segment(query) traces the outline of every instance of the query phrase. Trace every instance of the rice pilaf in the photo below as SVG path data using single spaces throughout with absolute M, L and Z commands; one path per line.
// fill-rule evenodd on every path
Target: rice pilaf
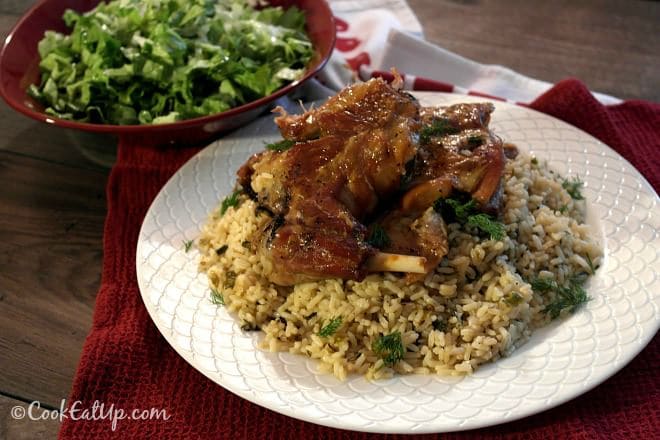
M 570 307 L 551 309 L 560 298 L 561 288 L 533 288 L 531 283 L 541 278 L 547 286 L 565 286 L 577 277 L 583 282 L 601 262 L 603 252 L 585 224 L 585 201 L 572 198 L 560 177 L 543 163 L 522 153 L 507 162 L 504 177 L 504 207 L 500 220 L 505 224 L 506 236 L 500 242 L 480 235 L 477 229 L 456 223 L 448 223 L 449 252 L 437 268 L 421 282 L 407 284 L 401 275 L 390 273 L 373 273 L 361 281 L 330 279 L 284 287 L 270 283 L 265 275 L 274 269 L 253 250 L 253 241 L 269 216 L 243 195 L 238 206 L 228 208 L 224 214 L 212 213 L 197 242 L 201 253 L 200 270 L 207 273 L 211 287 L 222 294 L 226 307 L 240 322 L 244 330 L 264 331 L 263 348 L 273 351 L 287 351 L 319 359 L 319 369 L 342 379 L 355 372 L 376 380 L 398 374 L 465 374 L 473 372 L 479 365 L 509 354 L 528 339 L 534 329 L 545 325 L 554 317 L 568 313 Z M 399 338 L 404 351 L 393 357 L 393 349 L 384 347 L 384 338 Z

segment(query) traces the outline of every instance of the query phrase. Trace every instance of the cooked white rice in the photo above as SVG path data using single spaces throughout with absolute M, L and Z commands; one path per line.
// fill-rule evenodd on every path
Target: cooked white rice
M 264 275 L 272 269 L 251 250 L 255 235 L 268 216 L 258 211 L 255 202 L 246 199 L 236 208 L 229 208 L 225 214 L 213 213 L 204 228 L 198 243 L 201 253 L 200 270 L 207 272 L 210 285 L 223 295 L 227 307 L 246 330 L 260 329 L 265 332 L 264 349 L 302 354 L 319 360 L 319 368 L 342 379 L 353 372 L 377 379 L 399 373 L 463 374 L 472 372 L 481 364 L 507 355 L 529 338 L 532 331 L 551 320 L 544 308 L 555 299 L 555 292 L 538 293 L 533 291 L 528 281 L 537 277 L 553 278 L 560 286 L 579 273 L 588 273 L 600 264 L 602 252 L 584 223 L 584 200 L 573 200 L 562 186 L 561 178 L 528 156 L 521 153 L 515 160 L 508 161 L 505 173 L 503 221 L 508 235 L 501 241 L 486 239 L 456 223 L 448 225 L 450 251 L 438 267 L 422 282 L 408 285 L 398 273 L 372 274 L 360 282 L 331 279 L 283 287 L 270 283 Z M 382 336 L 399 331 L 405 348 L 404 359 L 392 365 L 387 365 L 372 346 Z M 332 320 L 342 317 L 340 326 L 332 336 L 320 337 L 318 332 Z M 444 329 L 432 323 L 437 320 L 444 323 Z

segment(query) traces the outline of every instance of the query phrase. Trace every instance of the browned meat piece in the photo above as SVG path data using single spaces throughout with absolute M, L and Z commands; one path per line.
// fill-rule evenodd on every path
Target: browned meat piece
M 347 87 L 331 98 L 319 108 L 308 111 L 300 115 L 288 115 L 281 109 L 275 109 L 282 114 L 275 121 L 285 139 L 296 140 L 308 140 L 332 134 L 350 137 L 360 132 L 390 125 L 397 118 L 407 126 L 410 121 L 404 121 L 400 118 L 417 118 L 419 110 L 414 99 L 386 83 L 381 79 L 374 79 L 367 82 Z
M 448 251 L 448 243 L 446 226 L 441 216 L 433 208 L 429 208 L 419 215 L 408 213 L 398 210 L 391 211 L 378 223 L 384 230 L 389 238 L 389 244 L 382 249 L 386 252 L 398 254 L 422 256 L 426 259 L 424 268 L 426 272 L 433 270 Z M 407 274 L 407 282 L 413 282 L 424 278 L 425 274 Z
M 271 275 L 271 281 L 281 284 L 289 284 L 303 280 L 330 277 L 361 279 L 366 273 L 365 260 L 377 250 L 366 243 L 364 221 L 374 212 L 380 201 L 392 197 L 400 187 L 406 164 L 416 153 L 415 132 L 419 125 L 417 103 L 411 97 L 395 90 L 381 79 L 351 86 L 319 108 L 298 116 L 283 115 L 276 120 L 284 137 L 298 141 L 291 149 L 280 153 L 269 151 L 253 156 L 239 171 L 239 183 L 250 188 L 259 203 L 281 218 L 279 228 L 271 231 L 260 250 L 263 256 L 271 260 L 280 273 Z
M 428 131 L 419 148 L 407 193 L 403 196 L 402 203 L 403 208 L 419 210 L 429 206 L 440 197 L 447 197 L 454 189 L 469 193 L 479 202 L 481 207 L 493 207 L 494 202 L 499 203 L 499 198 L 495 198 L 504 168 L 505 159 L 501 140 L 492 134 L 488 128 L 491 113 L 494 109 L 493 104 L 459 104 L 443 108 L 424 108 L 421 115 L 423 127 L 435 127 Z M 425 128 L 420 131 L 424 137 Z
M 289 115 L 280 109 L 276 122 L 284 138 L 296 143 L 284 152 L 266 151 L 253 156 L 238 171 L 239 182 L 261 206 L 273 213 L 273 218 L 263 231 L 259 250 L 262 260 L 273 269 L 269 277 L 272 282 L 283 285 L 331 277 L 360 280 L 370 270 L 377 270 L 398 259 L 392 270 L 415 266 L 416 274 L 408 273 L 407 281 L 417 281 L 434 268 L 448 251 L 447 231 L 443 218 L 431 208 L 436 200 L 447 197 L 455 190 L 471 193 L 483 210 L 496 211 L 501 203 L 501 177 L 505 160 L 501 141 L 489 131 L 488 125 L 493 108 L 492 104 L 461 104 L 449 107 L 420 109 L 415 99 L 378 79 L 346 88 L 322 106 L 299 115 Z M 390 239 L 380 252 L 367 242 L 367 223 L 375 218 Z

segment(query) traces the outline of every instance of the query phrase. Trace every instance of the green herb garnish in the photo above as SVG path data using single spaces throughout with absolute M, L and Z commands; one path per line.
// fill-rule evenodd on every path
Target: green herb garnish
M 477 204 L 475 200 L 471 199 L 465 202 L 455 199 L 447 198 L 449 199 L 438 199 L 434 204 L 434 210 L 442 215 L 443 219 L 447 222 L 456 222 L 477 228 L 483 232 L 488 234 L 492 240 L 502 240 L 505 236 L 505 228 L 503 224 L 488 214 L 482 213 L 476 213 Z
M 237 276 L 237 274 L 233 271 L 230 270 L 226 272 L 225 276 L 224 287 L 227 288 L 232 288 L 234 287 Z
M 250 250 L 251 248 L 251 242 L 247 240 L 246 240 L 241 243 L 241 244 L 243 248 Z
M 475 148 L 479 146 L 483 143 L 483 139 L 482 136 L 474 135 L 472 135 L 468 137 L 467 141 L 469 146 Z
M 481 213 L 482 214 L 477 214 L 468 216 L 467 224 L 470 226 L 476 227 L 485 233 L 489 235 L 491 239 L 496 240 L 502 240 L 505 235 L 505 229 L 503 224 L 499 222 L 494 219 L 489 215 Z
M 444 332 L 447 330 L 447 322 L 439 318 L 438 318 L 432 322 L 432 325 L 434 329 L 439 331 Z
M 556 299 L 545 307 L 544 312 L 550 315 L 551 319 L 555 319 L 560 315 L 563 310 L 567 309 L 572 313 L 581 305 L 589 301 L 590 299 L 585 290 L 580 283 L 572 279 L 566 287 L 559 287 L 556 291 L 557 295 Z
M 400 332 L 396 331 L 388 335 L 383 335 L 373 343 L 372 348 L 375 353 L 381 357 L 386 365 L 391 366 L 403 359 L 405 352 Z
M 48 30 L 39 44 L 41 82 L 28 87 L 28 94 L 45 105 L 47 114 L 66 119 L 96 123 L 127 125 L 167 123 L 221 112 L 268 95 L 286 84 L 301 79 L 314 52 L 312 44 L 305 31 L 305 13 L 296 7 L 283 8 L 267 7 L 256 9 L 243 0 L 117 0 L 101 3 L 89 12 L 79 13 L 67 8 L 62 17 L 71 34 L 67 35 Z
M 210 299 L 213 304 L 216 305 L 224 306 L 225 304 L 225 300 L 223 296 L 217 289 L 213 288 L 211 288 L 211 292 Z
M 583 182 L 577 176 L 571 179 L 566 179 L 562 182 L 562 186 L 574 200 L 583 200 L 584 198 L 581 193 L 581 190 L 583 186 Z
M 391 242 L 391 241 L 385 230 L 380 224 L 375 224 L 372 226 L 372 230 L 367 240 L 367 243 L 376 248 L 381 249 L 386 248 Z
M 282 141 L 266 144 L 265 148 L 272 151 L 281 152 L 285 151 L 291 148 L 295 143 L 295 141 L 291 140 L 282 140 Z
M 589 254 L 586 254 L 586 259 L 592 275 L 595 274 L 596 269 L 597 269 L 594 265 Z
M 193 240 L 183 241 L 184 250 L 187 254 L 189 252 L 192 247 L 192 246 L 194 242 Z
M 523 297 L 517 292 L 512 292 L 512 293 L 505 297 L 504 300 L 505 303 L 513 307 L 517 306 L 523 302 Z
M 531 162 L 532 165 L 538 165 L 538 159 L 536 157 L 532 157 Z
M 449 134 L 453 134 L 457 133 L 456 127 L 453 127 L 450 121 L 446 119 L 435 119 L 431 125 L 424 126 L 420 131 L 420 143 L 425 144 L 431 141 L 431 137 L 439 136 L 443 136 Z
M 542 278 L 538 277 L 530 281 L 530 284 L 533 290 L 537 292 L 546 292 L 550 290 L 556 290 L 558 286 L 556 282 L 552 279 L 548 278 Z
M 559 208 L 559 212 L 562 214 L 566 213 L 568 210 L 568 205 L 563 205 Z
M 227 251 L 228 247 L 229 246 L 225 244 L 216 249 L 216 251 L 215 251 L 217 255 L 222 255 Z
M 222 201 L 220 211 L 220 215 L 224 215 L 229 208 L 230 207 L 237 207 L 239 203 L 239 198 L 241 191 L 236 189 L 232 194 L 228 196 Z
M 560 286 L 553 280 L 549 278 L 537 278 L 531 281 L 530 283 L 533 290 L 541 293 L 550 291 L 554 291 L 556 294 L 554 301 L 546 306 L 542 312 L 549 314 L 552 319 L 556 319 L 560 315 L 563 310 L 567 309 L 572 313 L 582 304 L 590 300 L 583 286 L 584 279 L 578 277 L 574 277 L 568 282 L 566 286 Z
M 343 318 L 342 316 L 338 316 L 329 321 L 329 323 L 322 327 L 318 334 L 319 336 L 324 337 L 328 337 L 334 334 L 342 324 Z

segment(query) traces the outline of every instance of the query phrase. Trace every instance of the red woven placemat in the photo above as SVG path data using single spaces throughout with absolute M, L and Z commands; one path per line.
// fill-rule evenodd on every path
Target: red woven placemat
M 118 160 L 111 173 L 107 187 L 108 211 L 105 227 L 103 276 L 97 298 L 92 328 L 84 346 L 69 402 L 81 408 L 92 408 L 95 402 L 103 403 L 106 412 L 111 408 L 125 410 L 158 408 L 166 411 L 169 420 L 118 420 L 113 430 L 112 420 L 64 420 L 60 433 L 62 439 L 144 438 L 149 439 L 219 439 L 270 438 L 320 439 L 390 437 L 413 438 L 409 436 L 382 436 L 327 428 L 280 415 L 236 396 L 210 381 L 180 358 L 159 333 L 149 317 L 140 297 L 135 274 L 135 255 L 138 232 L 148 206 L 169 177 L 198 150 L 194 149 L 157 149 L 120 144 Z M 514 422 L 490 428 L 442 435 L 443 439 L 466 438 L 529 439 L 569 438 L 580 439 L 643 439 L 660 438 L 659 347 L 657 335 L 642 353 L 620 372 L 590 392 L 554 409 Z M 660 183 L 660 105 L 640 101 L 631 101 L 612 107 L 601 106 L 582 84 L 574 80 L 561 82 L 534 102 L 530 107 L 564 120 L 590 133 L 615 149 L 636 166 L 657 191 Z

